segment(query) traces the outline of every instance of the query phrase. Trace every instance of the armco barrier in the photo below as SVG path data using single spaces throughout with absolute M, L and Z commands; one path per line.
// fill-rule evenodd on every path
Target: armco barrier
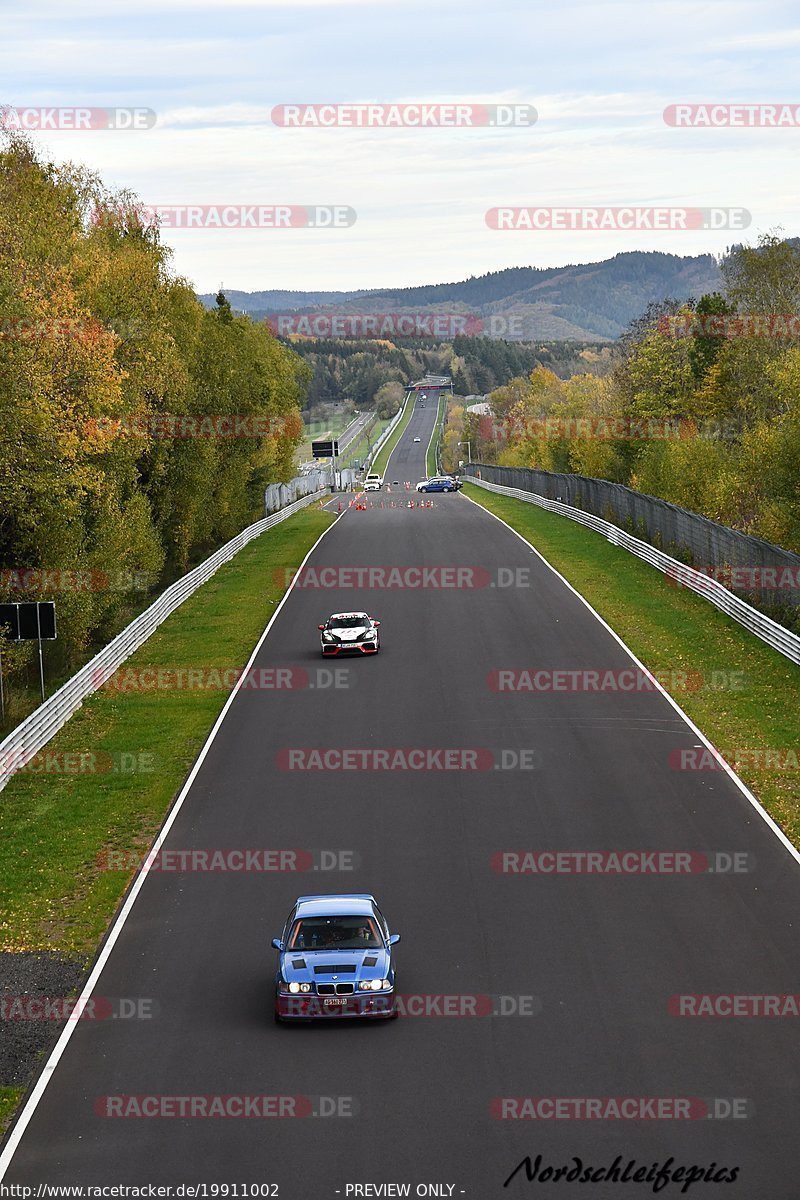
M 366 473 L 369 469 L 376 456 L 402 417 L 405 410 L 405 404 L 403 404 L 378 439 L 363 465 L 363 471 Z
M 499 485 L 469 473 L 466 477 L 471 482 L 485 489 L 530 503 L 573 520 L 603 535 L 611 542 L 627 550 L 648 563 L 681 585 L 704 597 L 720 610 L 738 622 L 763 641 L 795 663 L 800 665 L 800 637 L 788 630 L 735 595 L 713 578 L 684 564 L 608 522 L 584 511 L 521 489 Z M 469 472 L 483 469 L 473 465 Z
M 128 657 L 146 641 L 162 622 L 219 569 L 253 539 L 307 505 L 323 494 L 319 489 L 295 500 L 285 508 L 249 526 L 202 563 L 173 584 L 153 603 L 59 689 L 22 722 L 0 745 L 0 791 L 4 788 L 11 776 L 40 751 L 81 705 L 84 699 L 98 689 Z

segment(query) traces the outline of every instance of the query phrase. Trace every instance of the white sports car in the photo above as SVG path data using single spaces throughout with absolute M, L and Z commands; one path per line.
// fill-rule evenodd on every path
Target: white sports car
M 332 614 L 325 624 L 319 624 L 321 650 L 324 657 L 347 653 L 376 654 L 380 648 L 379 622 L 364 612 L 355 612 Z

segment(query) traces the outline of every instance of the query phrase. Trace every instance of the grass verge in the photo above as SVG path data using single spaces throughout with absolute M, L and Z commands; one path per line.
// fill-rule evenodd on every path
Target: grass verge
M 12 951 L 52 949 L 89 957 L 109 924 L 132 873 L 101 870 L 99 858 L 104 852 L 145 853 L 226 700 L 231 687 L 207 674 L 205 686 L 169 686 L 155 690 L 103 689 L 92 695 L 28 768 L 17 773 L 0 795 L 2 834 L 0 841 L 0 949 Z M 285 591 L 287 579 L 334 517 L 313 505 L 255 539 L 189 598 L 120 669 L 122 676 L 134 681 L 140 668 L 188 669 L 224 672 L 242 668 Z M 77 762 L 90 764 L 87 773 L 67 773 Z
M 336 438 L 348 428 L 357 418 L 349 414 L 340 413 L 333 416 L 327 421 L 304 421 L 304 428 L 302 441 L 298 445 L 295 451 L 295 462 L 298 468 L 303 461 L 309 460 L 312 456 L 312 441 L 323 440 L 329 437 Z
M 372 447 L 381 435 L 389 423 L 389 419 L 373 417 L 370 423 L 368 432 L 361 433 L 351 444 L 347 446 L 339 457 L 338 464 L 340 469 L 351 467 L 357 458 L 362 465 Z
M 24 1093 L 24 1089 L 17 1087 L 0 1087 L 0 1137 L 2 1136 L 14 1113 Z
M 371 472 L 383 475 L 388 465 L 389 460 L 393 451 L 409 422 L 416 402 L 416 393 L 414 400 L 406 400 L 406 411 L 380 451 L 370 468 Z
M 436 448 L 441 434 L 442 426 L 446 404 L 446 396 L 444 392 L 440 392 L 438 404 L 436 421 L 426 453 L 426 473 L 428 478 L 437 474 Z
M 694 593 L 671 585 L 661 573 L 606 539 L 570 520 L 530 504 L 467 484 L 463 491 L 524 536 L 581 593 L 647 667 L 660 678 L 682 708 L 726 758 L 795 845 L 800 846 L 800 669 Z M 672 673 L 686 672 L 686 687 L 669 686 Z

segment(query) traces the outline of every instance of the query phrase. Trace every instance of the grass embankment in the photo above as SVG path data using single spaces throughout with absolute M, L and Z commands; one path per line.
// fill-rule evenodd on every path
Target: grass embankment
M 800 842 L 800 669 L 693 592 L 671 585 L 661 573 L 605 538 L 566 518 L 518 500 L 466 484 L 464 493 L 501 517 L 526 538 L 582 594 L 648 668 L 657 675 L 686 671 L 686 689 L 669 689 L 686 713 L 726 758 L 797 847 Z
M 436 449 L 441 433 L 447 401 L 447 394 L 441 392 L 439 397 L 436 421 L 426 453 L 426 471 L 428 478 L 434 476 L 437 472 Z
M 358 418 L 348 414 L 341 413 L 335 415 L 326 422 L 320 421 L 304 422 L 304 429 L 303 440 L 297 447 L 295 453 L 295 461 L 298 467 L 304 461 L 310 460 L 312 456 L 312 441 L 336 438 L 348 428 Z
M 389 419 L 373 417 L 367 430 L 359 435 L 352 443 L 345 447 L 338 460 L 338 465 L 340 469 L 351 467 L 357 458 L 362 466 L 372 447 L 379 438 L 389 423 Z
M 370 472 L 384 474 L 392 453 L 409 422 L 416 402 L 416 393 L 413 400 L 409 398 L 406 402 L 405 412 L 370 467 Z
M 142 691 L 103 689 L 91 696 L 39 756 L 48 770 L 32 770 L 37 761 L 15 775 L 0 796 L 0 949 L 11 951 L 53 949 L 75 955 L 91 955 L 104 933 L 132 874 L 100 869 L 98 857 L 108 850 L 143 855 L 153 838 L 230 692 L 222 685 Z M 120 669 L 122 673 L 150 667 L 228 671 L 242 668 L 286 589 L 286 571 L 295 571 L 310 547 L 334 518 L 314 505 L 255 539 L 182 605 Z M 96 773 L 62 774 L 58 769 L 71 755 L 95 755 Z

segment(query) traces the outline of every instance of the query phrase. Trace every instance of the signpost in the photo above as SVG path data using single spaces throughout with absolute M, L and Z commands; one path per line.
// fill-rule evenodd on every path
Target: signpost
M 41 700 L 45 701 L 45 694 L 42 649 L 42 640 L 55 640 L 57 636 L 55 603 L 50 601 L 33 601 L 35 602 L 0 603 L 0 627 L 6 627 L 11 641 L 37 640 L 40 676 Z M 2 665 L 0 661 L 0 720 L 4 720 L 4 699 L 2 675 Z
M 316 459 L 331 459 L 332 470 L 331 491 L 335 491 L 336 471 L 336 459 L 339 453 L 339 447 L 338 440 L 334 439 L 312 441 L 312 456 Z

